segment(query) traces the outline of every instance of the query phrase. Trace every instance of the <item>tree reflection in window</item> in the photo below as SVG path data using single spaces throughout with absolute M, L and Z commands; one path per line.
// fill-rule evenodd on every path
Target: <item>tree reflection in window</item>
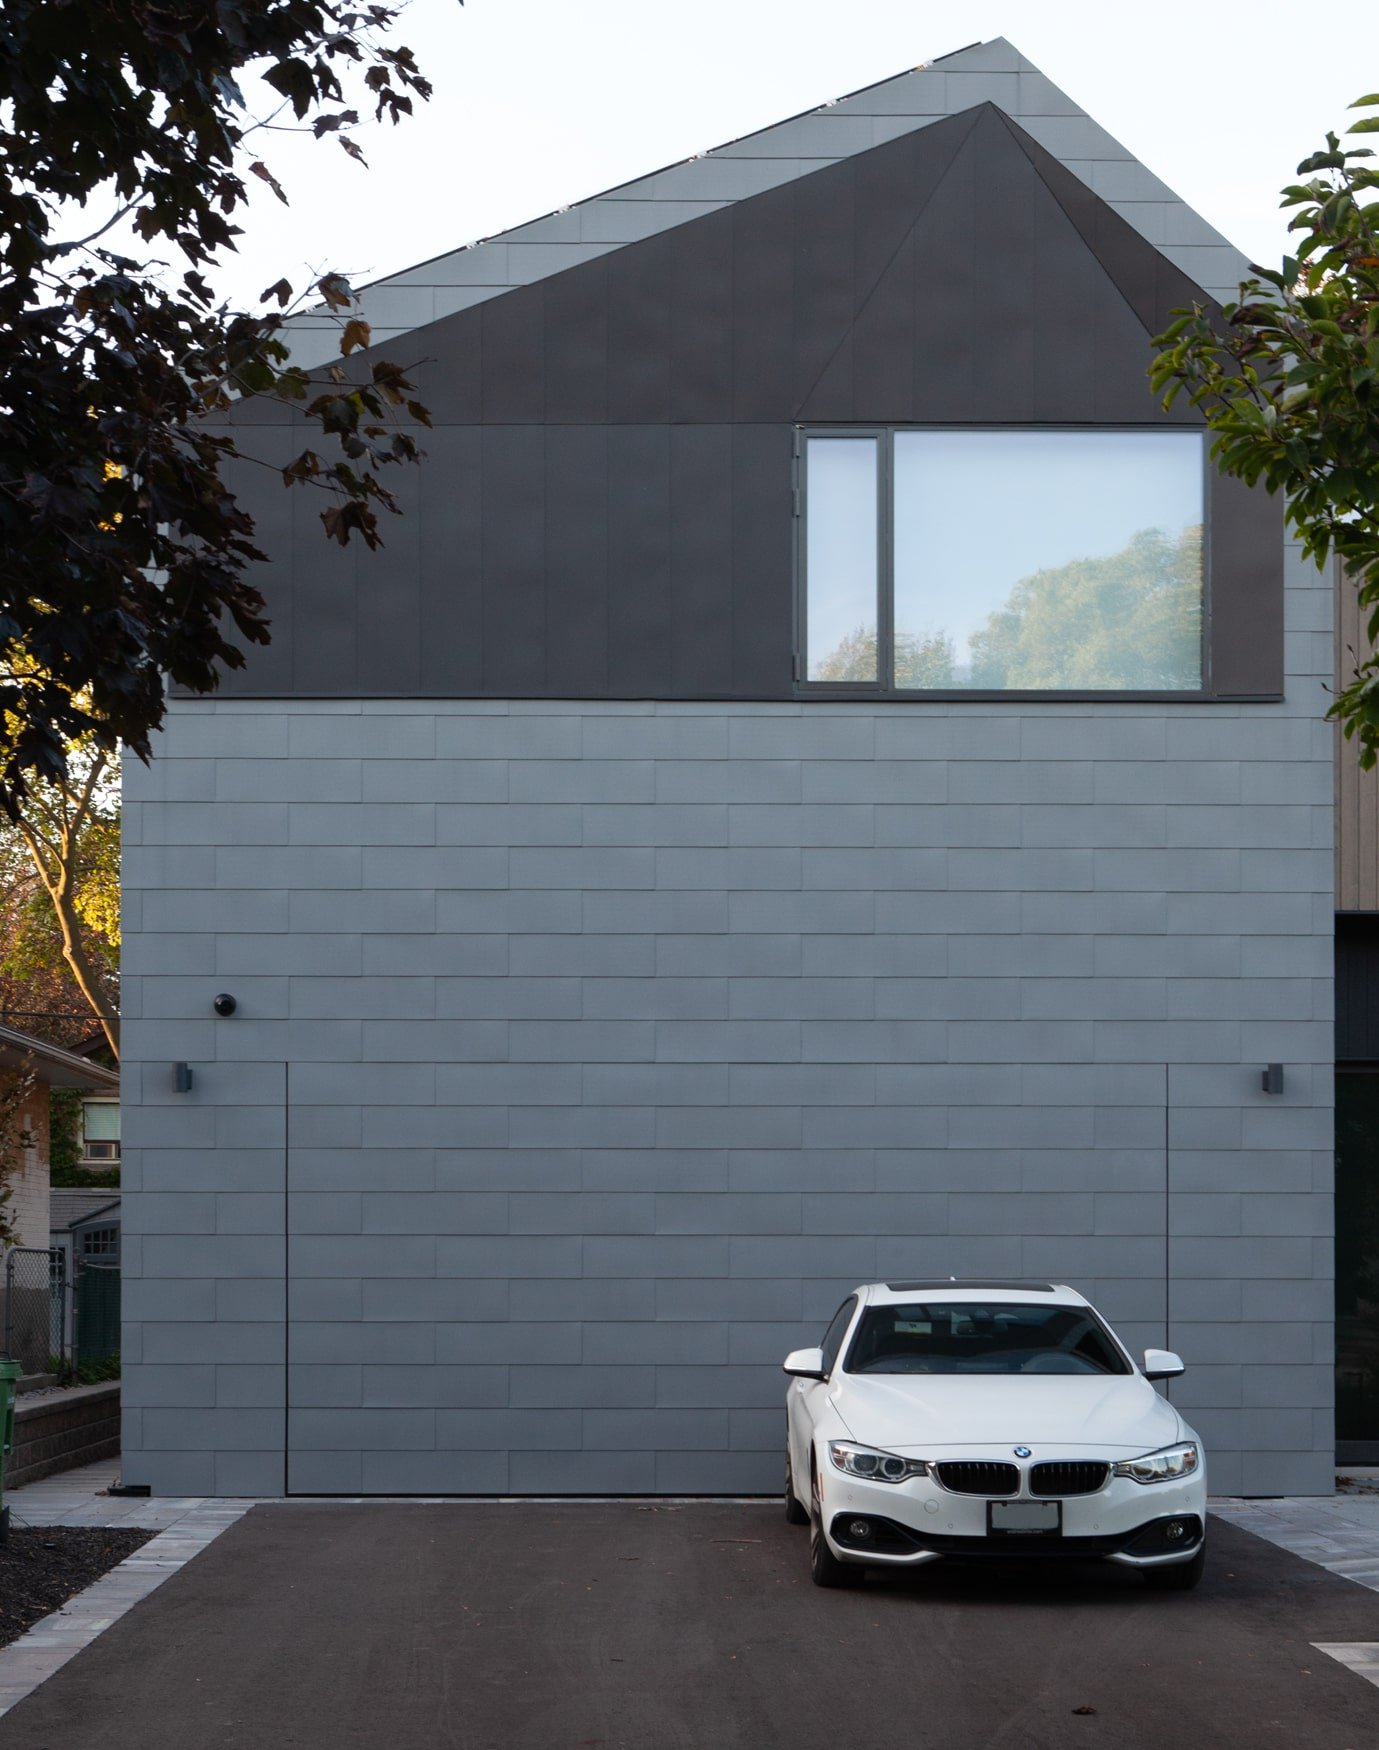
M 895 687 L 900 690 L 1179 690 L 1196 685 L 1199 674 L 1202 621 L 1202 527 L 1196 524 L 1171 537 L 1156 529 L 1141 530 L 1122 551 L 1106 556 L 1083 558 L 1018 580 L 1004 604 L 970 637 L 971 666 L 964 672 L 958 667 L 954 637 L 942 630 L 923 633 L 895 632 Z M 843 684 L 871 682 L 877 673 L 877 635 L 858 626 L 816 664 L 815 679 Z
M 895 686 L 904 689 L 940 689 L 953 687 L 955 651 L 952 639 L 941 633 L 922 635 L 898 633 L 895 637 Z M 839 642 L 829 654 L 817 662 L 813 678 L 832 683 L 873 682 L 878 671 L 878 641 L 875 633 L 859 626 Z
M 971 638 L 971 668 L 965 684 L 978 690 L 1181 690 L 1199 684 L 1202 612 L 1202 527 L 1196 524 L 1171 537 L 1156 529 L 1141 530 L 1122 551 L 1103 557 L 1077 559 L 1058 568 L 1040 571 L 1017 582 L 1006 601 Z
M 813 683 L 904 694 L 931 692 L 1196 693 L 1203 685 L 1204 577 L 1204 453 L 1198 432 L 894 428 L 886 432 L 810 433 L 805 442 L 804 612 L 805 680 Z

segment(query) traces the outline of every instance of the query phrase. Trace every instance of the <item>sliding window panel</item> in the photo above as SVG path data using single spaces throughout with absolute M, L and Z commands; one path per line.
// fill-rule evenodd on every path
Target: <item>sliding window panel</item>
M 806 438 L 805 446 L 804 563 L 804 611 L 805 679 L 815 683 L 877 687 L 881 680 L 883 656 L 880 646 L 879 587 L 880 536 L 879 525 L 880 439 L 874 434 Z

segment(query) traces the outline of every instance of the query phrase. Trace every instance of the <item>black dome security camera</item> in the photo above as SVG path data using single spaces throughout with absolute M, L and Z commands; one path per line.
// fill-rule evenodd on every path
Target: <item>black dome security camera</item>
M 213 1009 L 218 1016 L 227 1017 L 234 1014 L 237 1008 L 237 999 L 229 993 L 220 993 L 213 998 Z

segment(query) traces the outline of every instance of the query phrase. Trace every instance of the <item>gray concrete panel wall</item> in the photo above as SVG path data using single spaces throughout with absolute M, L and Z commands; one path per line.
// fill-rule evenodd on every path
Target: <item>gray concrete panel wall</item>
M 783 1353 L 816 1335 L 853 1283 L 891 1274 L 1051 1275 L 1089 1292 L 1133 1345 L 1171 1343 L 1190 1366 L 1172 1394 L 1209 1443 L 1213 1487 L 1231 1493 L 1317 1492 L 1331 1488 L 1331 781 L 1329 583 L 1289 555 L 1286 705 L 1074 705 L 178 702 L 150 769 L 130 765 L 126 810 L 125 1479 L 164 1493 L 773 1491 L 779 1484 Z M 1259 1091 L 1265 1061 L 1286 1064 L 1282 1098 Z M 173 1092 L 174 1061 L 193 1065 L 191 1093 Z M 240 1005 L 225 1021 L 210 1006 L 222 989 Z

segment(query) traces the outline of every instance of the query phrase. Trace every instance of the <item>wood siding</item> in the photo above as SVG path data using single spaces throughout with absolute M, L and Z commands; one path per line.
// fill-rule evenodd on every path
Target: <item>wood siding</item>
M 1342 736 L 1336 729 L 1336 909 L 1345 912 L 1379 912 L 1379 770 L 1365 772 L 1360 769 L 1357 743 Z M 1338 686 L 1346 684 L 1358 659 L 1371 653 L 1373 646 L 1364 633 L 1363 617 L 1353 588 L 1336 567 L 1336 678 Z

